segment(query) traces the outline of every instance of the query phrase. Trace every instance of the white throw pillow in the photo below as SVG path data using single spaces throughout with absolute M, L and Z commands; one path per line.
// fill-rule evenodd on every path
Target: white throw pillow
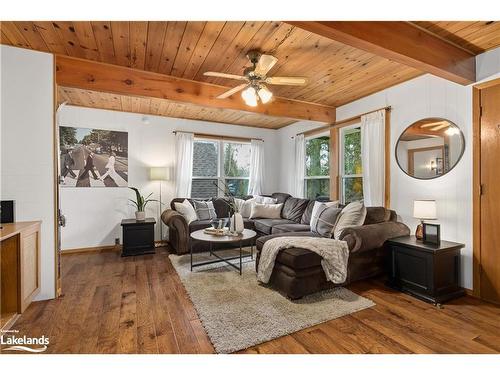
M 364 205 L 363 201 L 356 201 L 348 204 L 347 206 L 343 208 L 337 219 L 334 230 L 334 238 L 338 240 L 343 230 L 347 228 L 352 227 L 363 225 L 365 220 L 367 211 Z
M 180 213 L 186 220 L 188 224 L 188 225 L 192 222 L 197 220 L 198 218 L 195 210 L 191 203 L 190 204 L 189 200 L 185 199 L 182 203 L 176 202 L 174 202 L 174 206 L 176 211 Z
M 255 198 L 253 198 L 246 200 L 235 198 L 235 203 L 237 207 L 240 214 L 245 218 L 249 218 L 251 213 L 251 209 L 252 203 L 256 202 L 255 201 Z
M 277 199 L 269 197 L 259 196 L 260 195 L 256 195 L 252 198 L 255 199 L 255 202 L 261 204 L 275 204 L 277 203 Z
M 281 212 L 283 204 L 282 203 L 278 204 L 260 204 L 254 202 L 252 205 L 250 219 L 259 218 L 280 219 L 281 217 Z

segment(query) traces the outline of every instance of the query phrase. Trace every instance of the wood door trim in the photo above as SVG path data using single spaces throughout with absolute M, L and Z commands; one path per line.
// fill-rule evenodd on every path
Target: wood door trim
M 479 87 L 475 86 L 473 88 L 473 287 L 472 292 L 474 296 L 480 298 L 480 278 L 481 267 L 480 263 L 481 255 L 481 198 L 481 177 L 480 173 L 481 169 L 481 150 L 480 123 L 481 91 Z
M 473 287 L 472 292 L 475 297 L 481 298 L 481 220 L 481 90 L 494 86 L 500 85 L 500 78 L 478 84 L 473 86 L 473 122 L 473 210 Z

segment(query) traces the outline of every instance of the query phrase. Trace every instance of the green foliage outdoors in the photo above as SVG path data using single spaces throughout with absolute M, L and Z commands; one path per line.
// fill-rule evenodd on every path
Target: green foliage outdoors
M 325 136 L 312 139 L 306 141 L 306 176 L 329 176 L 329 137 Z
M 62 127 L 62 126 L 59 128 L 60 146 L 62 148 L 65 146 L 72 146 L 79 142 L 77 140 L 76 137 L 76 129 L 72 127 Z
M 240 152 L 244 152 L 243 147 L 248 147 L 250 146 L 230 143 L 224 143 L 224 172 L 225 176 L 232 177 L 249 177 L 249 165 L 238 165 L 238 155 Z
M 114 151 L 119 153 L 123 152 L 123 153 L 127 152 L 127 142 L 128 136 L 126 132 L 120 132 L 104 130 L 96 129 L 92 129 L 90 133 L 82 138 L 81 143 L 85 145 L 98 144 L 102 147 L 102 152 L 107 152 Z
M 357 174 L 362 174 L 361 151 L 361 131 L 356 131 L 345 134 L 344 139 L 344 174 L 348 175 Z
M 361 132 L 358 130 L 345 134 L 344 139 L 344 175 L 358 175 L 362 174 L 361 147 Z M 343 180 L 344 203 L 348 203 L 354 201 L 363 199 L 363 182 L 361 177 L 348 177 Z

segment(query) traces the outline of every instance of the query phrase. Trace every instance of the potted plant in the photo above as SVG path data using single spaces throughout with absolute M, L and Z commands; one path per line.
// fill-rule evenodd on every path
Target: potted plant
M 136 219 L 136 220 L 141 221 L 145 220 L 145 209 L 146 205 L 150 202 L 154 202 L 158 201 L 154 199 L 150 199 L 150 196 L 154 193 L 150 193 L 147 197 L 142 196 L 140 193 L 139 189 L 138 189 L 134 187 L 128 187 L 135 192 L 136 196 L 136 200 L 130 199 L 128 200 L 130 201 L 136 206 L 137 210 L 135 213 Z

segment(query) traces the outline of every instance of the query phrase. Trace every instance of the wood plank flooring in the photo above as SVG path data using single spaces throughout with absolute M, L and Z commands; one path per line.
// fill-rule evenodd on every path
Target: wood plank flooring
M 155 255 L 121 258 L 117 252 L 89 253 L 66 255 L 62 259 L 64 296 L 56 300 L 34 302 L 12 328 L 20 330 L 19 335 L 39 336 L 43 334 L 51 340 L 46 353 L 215 353 L 211 343 L 169 259 L 166 249 L 160 247 Z M 381 281 L 354 283 L 349 289 L 374 301 L 376 306 L 246 349 L 241 353 L 500 353 L 500 308 L 466 296 L 446 305 L 441 309 L 385 287 Z

